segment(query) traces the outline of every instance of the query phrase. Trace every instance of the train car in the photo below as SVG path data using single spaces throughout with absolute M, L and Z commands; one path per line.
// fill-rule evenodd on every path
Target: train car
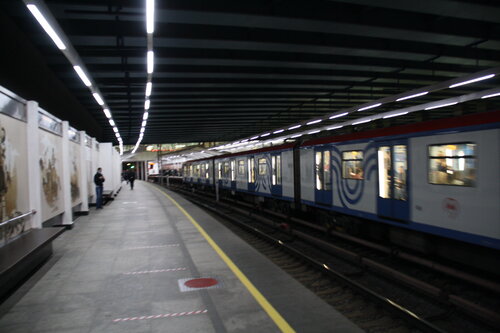
M 237 192 L 271 198 L 286 200 L 294 200 L 294 165 L 293 161 L 294 157 L 293 144 L 284 145 L 237 153 L 218 157 L 215 159 L 216 173 L 216 178 L 221 189 L 231 190 Z
M 306 205 L 373 221 L 493 248 L 500 250 L 500 111 L 497 111 L 383 129 L 312 140 L 303 143 L 300 148 L 300 170 L 301 202 Z
M 213 165 L 213 158 L 206 158 L 204 159 L 189 161 L 183 164 L 183 181 L 188 184 L 198 185 L 205 186 L 214 186 Z

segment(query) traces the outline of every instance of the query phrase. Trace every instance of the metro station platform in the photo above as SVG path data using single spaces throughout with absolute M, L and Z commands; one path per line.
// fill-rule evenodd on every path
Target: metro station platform
M 78 218 L 73 228 L 54 241 L 54 254 L 48 262 L 0 306 L 0 332 L 191 332 L 360 332 L 361 330 L 340 314 L 199 208 L 176 194 L 144 182 L 137 182 L 134 191 L 124 186 L 118 197 L 101 210 L 92 209 L 90 215 Z

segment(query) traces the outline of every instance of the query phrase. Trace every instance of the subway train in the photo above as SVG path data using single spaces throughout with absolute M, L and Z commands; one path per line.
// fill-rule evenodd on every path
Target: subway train
M 217 184 L 220 191 L 267 203 L 278 209 L 291 209 L 317 217 L 319 222 L 339 226 L 347 230 L 356 230 L 361 226 L 372 231 L 374 226 L 385 225 L 397 244 L 412 248 L 432 246 L 432 236 L 424 243 L 423 238 L 415 235 L 432 235 L 478 245 L 492 249 L 500 250 L 500 110 L 447 119 L 443 119 L 315 139 L 186 162 L 183 166 L 184 182 L 192 186 L 212 187 Z

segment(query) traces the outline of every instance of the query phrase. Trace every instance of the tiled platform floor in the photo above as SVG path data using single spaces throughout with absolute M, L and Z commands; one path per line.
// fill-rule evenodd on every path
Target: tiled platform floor
M 188 219 L 168 198 L 152 185 L 137 181 L 133 191 L 125 186 L 114 201 L 101 210 L 91 209 L 90 215 L 77 219 L 74 229 L 66 232 L 54 242 L 54 256 L 22 287 L 0 306 L 0 332 L 108 332 L 280 332 L 278 326 Z M 316 297 L 200 209 L 178 196 L 169 192 L 207 232 L 252 282 L 290 326 L 298 332 L 356 332 L 360 330 Z M 197 277 L 209 277 L 218 279 L 217 289 L 181 291 L 179 280 Z

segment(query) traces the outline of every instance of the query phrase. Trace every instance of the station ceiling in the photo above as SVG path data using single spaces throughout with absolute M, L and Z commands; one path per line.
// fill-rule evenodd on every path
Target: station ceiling
M 323 116 L 385 97 L 500 66 L 500 2 L 496 0 L 434 0 L 430 1 L 364 0 L 287 1 L 271 0 L 234 1 L 208 0 L 156 0 L 154 43 L 155 63 L 149 120 L 142 143 L 231 141 Z M 144 110 L 147 40 L 145 25 L 145 0 L 118 1 L 110 0 L 45 0 L 46 4 L 82 59 L 110 108 L 125 144 L 136 144 Z M 117 141 L 100 107 L 78 77 L 69 63 L 20 1 L 3 2 L 1 7 L 40 52 L 50 68 L 82 106 L 102 128 L 101 141 Z M 454 89 L 443 90 L 418 98 L 367 111 L 374 113 L 500 86 L 498 76 L 492 79 Z M 384 126 L 423 120 L 427 117 L 441 117 L 500 107 L 498 97 L 466 105 L 444 108 L 429 115 L 410 115 L 370 126 Z

